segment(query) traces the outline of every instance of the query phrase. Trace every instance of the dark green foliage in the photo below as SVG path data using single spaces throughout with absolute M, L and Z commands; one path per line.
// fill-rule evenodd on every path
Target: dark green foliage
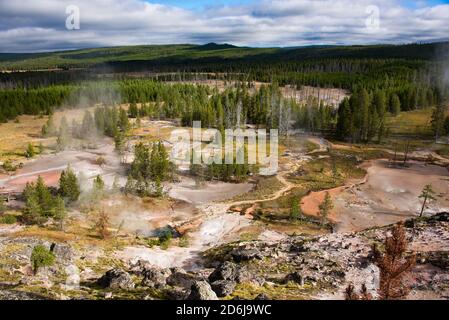
M 28 158 L 33 158 L 35 156 L 36 152 L 33 145 L 30 142 L 27 146 L 27 148 L 25 152 L 25 157 Z
M 129 193 L 133 193 L 142 196 L 154 195 L 161 196 L 163 189 L 161 183 L 171 177 L 172 165 L 169 161 L 167 152 L 162 142 L 152 143 L 151 149 L 145 144 L 140 143 L 135 146 L 135 158 L 130 169 L 127 183 L 124 190 Z
M 52 252 L 42 245 L 36 245 L 33 249 L 32 253 L 30 258 L 34 273 L 37 273 L 38 269 L 44 267 L 50 266 L 54 264 L 55 260 L 55 256 L 53 252 Z
M 68 203 L 77 201 L 80 195 L 80 188 L 78 180 L 73 170 L 69 166 L 66 170 L 62 172 L 60 177 L 59 184 L 59 188 L 58 193 L 65 199 L 66 199 Z
M 292 201 L 290 216 L 290 218 L 292 221 L 296 221 L 299 219 L 300 215 L 299 202 L 297 197 L 294 197 Z
M 0 214 L 4 213 L 4 212 L 6 209 L 6 205 L 5 203 L 6 201 L 3 196 L 0 196 Z
M 362 88 L 354 93 L 350 99 L 344 99 L 341 103 L 338 110 L 338 117 L 335 134 L 338 139 L 344 140 L 348 140 L 352 142 L 380 142 L 385 135 L 385 121 L 387 110 L 386 103 L 387 99 L 384 91 L 380 90 L 374 92 L 370 92 Z
M 6 214 L 4 215 L 0 215 L 0 224 L 14 224 L 18 221 L 17 220 L 16 216 L 10 214 Z
M 325 195 L 323 202 L 319 205 L 319 216 L 320 216 L 322 220 L 322 224 L 324 224 L 326 222 L 327 218 L 331 211 L 334 207 L 331 196 L 330 196 L 329 192 L 326 192 Z
M 42 178 L 40 175 L 35 183 L 27 183 L 23 193 L 25 200 L 25 207 L 23 211 L 25 220 L 30 223 L 35 223 L 39 224 L 44 222 L 51 217 L 57 220 L 65 215 L 65 208 L 61 204 L 61 198 L 53 196 L 49 188 L 45 184 Z
M 433 132 L 435 136 L 435 140 L 438 140 L 438 138 L 446 133 L 445 122 L 445 109 L 442 105 L 438 104 L 434 109 L 431 119 L 431 125 Z

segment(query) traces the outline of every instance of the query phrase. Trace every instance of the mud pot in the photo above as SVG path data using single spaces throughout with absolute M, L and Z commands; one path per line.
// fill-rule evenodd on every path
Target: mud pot
M 346 186 L 312 193 L 303 199 L 301 208 L 305 214 L 317 216 L 319 211 L 318 206 L 323 201 L 325 193 L 329 192 L 334 201 L 335 207 L 329 215 L 329 219 L 336 224 L 336 232 L 349 232 L 358 231 L 368 228 L 387 225 L 419 215 L 423 200 L 418 198 L 424 186 L 430 183 L 436 194 L 437 201 L 432 201 L 426 206 L 425 215 L 449 210 L 449 173 L 446 168 L 415 161 L 410 162 L 408 167 L 390 167 L 388 160 L 373 160 L 362 164 L 367 170 L 367 174 L 364 180 L 350 183 Z

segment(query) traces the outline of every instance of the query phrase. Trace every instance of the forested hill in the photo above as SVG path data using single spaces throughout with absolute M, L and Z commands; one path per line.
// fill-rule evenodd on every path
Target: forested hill
M 217 66 L 224 63 L 228 66 L 244 64 L 253 64 L 283 62 L 289 63 L 323 59 L 397 59 L 420 60 L 434 60 L 447 59 L 449 55 L 449 41 L 439 43 L 394 45 L 354 46 L 318 46 L 291 48 L 261 48 L 239 47 L 228 44 L 219 44 L 211 43 L 204 45 L 154 45 L 101 48 L 42 53 L 0 53 L 0 70 L 33 70 L 63 68 L 62 69 L 97 67 L 112 67 L 120 71 L 131 71 L 142 68 L 153 69 L 159 67 L 166 71 L 170 66 L 177 67 L 190 65 L 197 68 L 203 64 Z

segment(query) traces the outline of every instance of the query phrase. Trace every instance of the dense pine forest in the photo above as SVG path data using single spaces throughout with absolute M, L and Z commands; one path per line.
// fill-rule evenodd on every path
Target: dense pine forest
M 11 120 L 22 114 L 38 115 L 42 114 L 49 115 L 58 107 L 83 107 L 96 104 L 111 105 L 130 103 L 129 117 L 149 117 L 157 119 L 180 119 L 183 125 L 190 126 L 194 120 L 201 120 L 204 127 L 229 128 L 250 124 L 283 130 L 293 122 L 300 128 L 308 131 L 332 134 L 338 139 L 356 142 L 380 142 L 385 135 L 385 118 L 388 112 L 395 116 L 398 112 L 443 105 L 448 95 L 445 49 L 448 43 L 418 45 L 386 46 L 321 47 L 278 49 L 262 49 L 240 48 L 228 45 L 184 46 L 177 47 L 177 54 L 168 46 L 97 49 L 45 54 L 0 55 L 0 67 L 11 70 L 28 67 L 32 69 L 60 68 L 54 71 L 8 72 L 0 73 L 0 122 Z M 288 86 L 298 89 L 305 85 L 323 88 L 340 88 L 349 90 L 352 96 L 342 102 L 337 110 L 312 97 L 304 104 L 282 96 L 280 87 Z M 221 92 L 214 88 L 200 85 L 165 83 L 185 80 L 222 80 L 235 83 L 234 87 Z M 74 64 L 59 65 L 58 61 L 66 59 L 77 60 Z M 254 81 L 267 83 L 256 90 L 253 85 Z M 76 70 L 71 67 L 86 68 Z

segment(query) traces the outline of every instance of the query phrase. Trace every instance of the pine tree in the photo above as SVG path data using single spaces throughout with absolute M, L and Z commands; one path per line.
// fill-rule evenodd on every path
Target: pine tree
M 297 198 L 298 197 L 294 197 L 292 201 L 290 216 L 290 218 L 292 221 L 296 221 L 298 220 L 300 216 L 299 202 Z
M 395 116 L 396 116 L 400 113 L 401 109 L 401 103 L 399 97 L 395 94 L 394 93 L 391 97 L 391 99 L 390 112 Z
M 322 221 L 323 226 L 327 218 L 334 206 L 332 200 L 331 196 L 330 196 L 329 192 L 325 192 L 325 197 L 323 201 L 319 206 L 319 216 L 320 216 L 322 220 Z
M 59 221 L 59 226 L 60 230 L 63 230 L 63 223 L 66 216 L 66 210 L 64 200 L 59 196 L 57 196 L 54 201 L 54 204 L 52 210 L 52 217 L 57 221 Z
M 45 184 L 44 179 L 40 176 L 39 176 L 36 182 L 35 187 L 35 193 L 37 197 L 41 210 L 41 214 L 46 217 L 48 217 L 52 216 L 52 206 L 54 202 L 53 201 L 52 195 L 49 189 Z
M 128 116 L 125 110 L 121 108 L 120 107 L 119 113 L 118 126 L 123 133 L 126 133 L 130 127 Z
M 77 201 L 80 195 L 80 188 L 78 180 L 75 174 L 69 165 L 66 170 L 62 172 L 60 177 L 59 184 L 59 191 L 58 189 L 59 194 L 69 202 L 73 202 Z
M 345 98 L 341 103 L 338 110 L 338 119 L 337 123 L 336 134 L 337 138 L 341 139 L 342 140 L 349 138 L 347 137 L 352 137 L 353 133 L 352 126 L 353 119 L 352 121 L 351 107 L 350 104 L 349 99 Z
M 442 105 L 437 105 L 433 111 L 431 119 L 431 124 L 432 130 L 435 136 L 435 141 L 438 141 L 439 137 L 443 134 L 444 134 L 444 123 L 445 119 L 444 115 L 445 113 L 444 109 Z

